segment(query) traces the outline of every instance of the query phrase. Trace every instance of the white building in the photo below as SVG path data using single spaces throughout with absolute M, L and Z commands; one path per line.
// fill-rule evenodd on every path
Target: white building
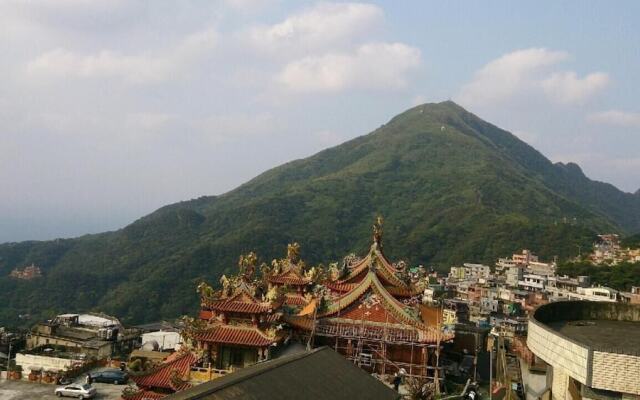
M 547 284 L 547 276 L 543 275 L 531 274 L 524 274 L 522 280 L 518 281 L 518 287 L 530 291 L 543 291 Z
M 142 342 L 143 346 L 147 343 L 157 343 L 158 348 L 155 350 L 160 351 L 168 351 L 166 350 L 176 351 L 180 348 L 183 342 L 182 337 L 179 332 L 171 331 L 158 331 L 146 333 L 142 335 Z

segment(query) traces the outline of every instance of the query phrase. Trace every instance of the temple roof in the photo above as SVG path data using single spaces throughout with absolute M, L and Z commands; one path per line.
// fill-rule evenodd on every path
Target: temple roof
M 433 327 L 428 326 L 420 319 L 420 309 L 415 309 L 400 302 L 391 294 L 379 279 L 373 268 L 369 269 L 364 278 L 347 293 L 331 300 L 329 304 L 315 315 L 318 324 L 318 328 L 323 327 L 330 330 L 329 325 L 345 325 L 365 326 L 369 329 L 379 328 L 387 333 L 391 331 L 406 332 L 398 335 L 404 336 L 408 340 L 434 343 L 438 340 L 447 340 L 451 338 Z M 314 325 L 314 315 L 315 309 L 311 309 L 316 302 L 312 302 L 297 315 L 284 316 L 284 320 L 291 325 L 301 329 L 312 330 Z
M 194 338 L 201 341 L 213 343 L 218 343 L 258 347 L 266 347 L 278 342 L 281 338 L 280 336 L 271 337 L 256 327 L 239 325 L 235 325 L 219 324 L 201 332 L 195 334 Z
M 294 267 L 289 267 L 291 268 L 279 274 L 270 276 L 267 280 L 272 283 L 291 285 L 289 286 L 303 286 L 309 284 L 311 280 L 303 275 L 303 274 L 297 271 Z
M 214 296 L 209 297 L 203 296 L 202 301 L 202 306 L 212 310 L 224 312 L 232 312 L 253 314 L 270 312 L 280 306 L 280 302 L 259 301 L 254 295 L 251 287 L 245 282 L 241 282 L 234 290 L 232 294 L 228 296 L 218 293 Z M 201 312 L 201 318 L 203 317 Z
M 284 304 L 292 306 L 305 306 L 309 303 L 307 299 L 303 296 L 298 294 L 290 293 L 286 293 L 285 296 Z
M 390 292 L 395 296 L 404 297 L 411 297 L 421 292 L 421 290 L 414 287 L 397 276 L 399 270 L 385 257 L 378 242 L 374 242 L 367 256 L 351 266 L 347 275 L 342 278 L 332 282 L 328 282 L 326 286 L 330 289 L 339 292 L 346 292 L 351 290 L 366 277 L 369 269 L 374 269 L 378 278 L 387 289 Z
M 229 312 L 248 313 L 265 313 L 273 310 L 273 304 L 266 302 L 247 302 L 228 300 L 220 300 L 218 301 L 205 302 L 205 306 L 214 310 L 219 311 Z
M 180 390 L 184 389 L 184 384 L 176 386 L 172 380 L 173 376 L 183 377 L 187 376 L 192 365 L 196 363 L 197 357 L 191 352 L 182 353 L 178 352 L 173 354 L 163 363 L 158 366 L 148 373 L 140 376 L 132 376 L 132 380 L 140 387 L 145 388 L 154 388 L 174 390 Z
M 405 305 L 401 303 L 392 296 L 380 281 L 375 271 L 370 269 L 364 279 L 355 287 L 349 292 L 337 298 L 333 299 L 326 309 L 317 315 L 321 317 L 334 315 L 350 306 L 357 301 L 363 301 L 363 296 L 368 293 L 377 295 L 383 308 L 395 318 L 402 322 L 417 326 L 423 326 L 422 322 L 419 317 L 410 313 Z
M 120 398 L 123 400 L 152 400 L 161 399 L 167 396 L 167 394 L 158 393 L 153 391 L 144 390 L 140 390 L 133 394 L 129 395 L 124 395 Z

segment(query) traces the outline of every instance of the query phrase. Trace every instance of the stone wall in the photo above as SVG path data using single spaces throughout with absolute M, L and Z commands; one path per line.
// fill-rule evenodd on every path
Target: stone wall
M 33 370 L 57 371 L 69 369 L 74 362 L 74 360 L 61 358 L 27 354 L 17 353 L 15 363 L 23 367 L 23 377 L 28 375 Z

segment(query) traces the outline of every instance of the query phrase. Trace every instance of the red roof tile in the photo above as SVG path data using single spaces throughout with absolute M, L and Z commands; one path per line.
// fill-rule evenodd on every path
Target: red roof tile
M 349 283 L 331 282 L 327 282 L 326 285 L 327 288 L 333 291 L 342 292 L 347 292 L 351 290 L 356 286 L 357 286 L 357 283 Z
M 267 312 L 271 310 L 273 306 L 269 303 L 260 303 L 244 302 L 229 300 L 222 300 L 205 303 L 206 307 L 216 310 L 221 311 L 231 312 L 248 313 L 262 313 Z
M 141 390 L 132 395 L 126 396 L 122 396 L 121 399 L 124 400 L 154 400 L 163 398 L 167 396 L 167 394 L 155 393 L 157 392 Z
M 308 304 L 308 302 L 305 298 L 304 296 L 296 294 L 286 294 L 285 300 L 285 304 L 295 306 L 304 306 Z
M 182 354 L 180 353 L 175 353 L 162 364 L 149 373 L 141 376 L 132 376 L 133 381 L 140 387 L 147 388 L 157 388 L 175 390 L 175 389 L 171 381 L 171 377 L 174 370 L 177 371 L 179 376 L 185 376 L 190 370 L 191 366 L 197 361 L 196 357 L 192 352 Z
M 291 326 L 307 330 L 311 330 L 315 321 L 307 316 L 287 315 L 283 316 L 284 321 L 290 324 Z
M 385 286 L 385 287 L 389 293 L 395 297 L 412 297 L 417 295 L 421 293 L 421 291 L 416 289 L 412 289 L 394 286 Z
M 387 323 L 402 323 L 391 313 L 386 310 L 383 304 L 379 304 L 371 307 L 368 307 L 362 304 L 362 300 L 360 300 L 339 313 L 339 318 L 361 321 L 363 320 L 372 322 Z
M 289 285 L 298 286 L 308 285 L 311 281 L 310 279 L 305 277 L 298 273 L 291 270 L 284 272 L 280 275 L 272 276 L 268 278 L 269 282 Z
M 213 314 L 213 312 L 208 310 L 201 310 L 199 314 L 199 318 L 203 320 L 208 320 L 212 318 Z
M 220 343 L 240 345 L 256 347 L 266 347 L 277 341 L 268 337 L 257 328 L 244 326 L 222 325 L 218 325 L 204 332 L 196 334 L 195 338 L 202 341 L 214 343 Z

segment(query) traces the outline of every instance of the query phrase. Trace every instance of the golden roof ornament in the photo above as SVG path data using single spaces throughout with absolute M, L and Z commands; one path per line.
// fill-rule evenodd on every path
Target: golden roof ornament
M 240 256 L 238 263 L 240 274 L 245 280 L 250 281 L 253 279 L 255 273 L 257 262 L 257 256 L 255 252 L 251 252 L 247 254 Z
M 375 223 L 373 225 L 373 239 L 375 244 L 380 248 L 382 248 L 383 223 L 383 219 L 382 216 L 378 216 L 376 219 Z
M 299 261 L 300 257 L 300 245 L 296 242 L 287 245 L 287 258 L 291 264 L 295 264 Z

